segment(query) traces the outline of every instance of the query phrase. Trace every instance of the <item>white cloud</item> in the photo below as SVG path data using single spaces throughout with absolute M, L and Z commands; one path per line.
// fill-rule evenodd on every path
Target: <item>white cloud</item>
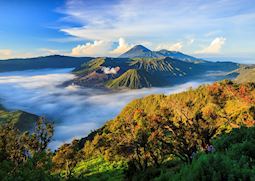
M 93 43 L 89 42 L 85 44 L 77 45 L 77 46 L 73 48 L 70 55 L 75 56 L 108 56 L 119 55 L 125 52 L 130 49 L 133 45 L 128 44 L 124 38 L 119 38 L 118 42 L 118 46 L 114 49 L 112 49 L 114 41 L 99 40 L 95 40 Z
M 11 57 L 12 54 L 12 50 L 8 49 L 0 49 L 0 58 L 5 59 Z
M 167 49 L 165 50 L 176 51 L 180 51 L 182 49 L 183 45 L 183 43 L 181 42 L 176 42 L 178 43 L 171 44 L 167 43 L 159 44 L 156 48 L 156 50 Z
M 71 55 L 76 56 L 105 56 L 108 52 L 110 48 L 111 44 L 111 43 L 106 41 L 100 40 L 95 40 L 93 43 L 89 42 L 85 44 L 78 45 L 72 49 Z
M 112 40 L 121 37 L 131 39 L 152 37 L 167 38 L 171 33 L 171 37 L 184 32 L 196 31 L 200 34 L 203 34 L 213 27 L 218 28 L 220 23 L 221 24 L 225 25 L 230 22 L 230 18 L 235 17 L 243 11 L 241 11 L 243 3 L 223 0 L 216 0 L 211 2 L 199 0 L 195 1 L 186 1 L 182 0 L 178 1 L 160 0 L 155 1 L 141 0 L 118 0 L 113 3 L 109 2 L 100 1 L 96 3 L 86 0 L 67 0 L 65 7 L 60 10 L 62 14 L 65 14 L 65 20 L 79 22 L 82 26 L 61 28 L 60 30 L 72 36 L 90 40 Z M 250 0 L 244 0 L 248 3 Z M 198 11 L 194 11 L 195 7 Z M 199 23 L 199 27 L 195 25 Z
M 131 48 L 132 48 L 132 45 L 130 45 L 126 42 L 124 38 L 119 38 L 119 40 L 118 44 L 119 44 L 117 48 L 111 51 L 110 50 L 110 54 L 117 55 L 119 55 L 127 51 Z
M 64 9 L 61 13 L 65 13 L 68 20 L 78 21 L 82 26 L 62 28 L 61 31 L 73 36 L 89 40 L 104 40 L 111 41 L 120 37 L 137 39 L 138 37 L 146 41 L 145 36 L 154 36 L 161 37 L 163 36 L 168 37 L 169 33 L 177 29 L 187 27 L 194 27 L 194 16 L 190 16 L 186 17 L 180 16 L 189 13 L 194 13 L 193 9 L 190 5 L 190 3 L 180 2 L 173 2 L 164 0 L 152 1 L 148 2 L 148 0 L 120 0 L 114 3 L 103 3 L 103 1 L 94 6 L 89 1 L 73 0 L 68 0 Z M 179 19 L 165 17 L 176 17 L 178 15 Z M 172 10 L 168 10 L 170 6 Z M 173 10 L 178 8 L 178 11 Z M 181 8 L 185 6 L 187 8 Z
M 54 55 L 65 54 L 63 51 L 55 49 L 43 48 L 39 49 L 39 52 L 43 54 L 41 55 Z
M 183 46 L 181 42 L 177 42 L 179 43 L 176 43 L 169 47 L 169 50 L 177 51 L 181 50 Z
M 201 50 L 194 52 L 197 54 L 216 54 L 220 52 L 223 45 L 225 44 L 226 38 L 222 37 L 218 37 L 216 38 L 211 42 L 209 46 Z

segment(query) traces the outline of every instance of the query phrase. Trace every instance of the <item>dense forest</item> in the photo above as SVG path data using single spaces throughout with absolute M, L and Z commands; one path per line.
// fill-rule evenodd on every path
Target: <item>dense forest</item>
M 3 122 L 0 127 L 0 176 L 2 180 L 158 180 L 248 180 L 255 180 L 255 83 L 239 84 L 226 80 L 208 85 L 201 86 L 195 90 L 191 89 L 182 93 L 167 95 L 153 95 L 140 99 L 135 100 L 128 104 L 116 118 L 107 122 L 104 126 L 92 132 L 85 138 L 78 140 L 73 140 L 72 143 L 62 145 L 56 152 L 51 152 L 46 148 L 52 138 L 54 131 L 54 125 L 41 117 L 36 123 L 33 131 L 27 132 L 20 131 L 13 123 Z

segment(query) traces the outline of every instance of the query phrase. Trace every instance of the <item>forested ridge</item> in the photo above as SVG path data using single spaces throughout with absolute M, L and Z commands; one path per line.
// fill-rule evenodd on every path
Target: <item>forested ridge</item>
M 0 104 L 0 124 L 9 123 L 13 124 L 16 127 L 22 131 L 31 129 L 34 126 L 32 126 L 39 117 L 39 116 L 29 113 L 24 111 L 18 110 L 11 111 L 6 109 Z
M 80 140 L 74 140 L 70 143 L 63 145 L 53 153 L 47 150 L 47 146 L 53 136 L 53 125 L 42 119 L 38 121 L 33 132 L 21 132 L 14 126 L 8 123 L 0 125 L 0 151 L 1 155 L 0 162 L 0 173 L 2 180 L 80 180 L 255 180 L 255 126 L 255 83 L 238 84 L 226 80 L 172 95 L 153 95 L 140 99 L 135 100 L 128 104 L 116 118 L 107 122 L 102 128 L 94 131 L 86 137 Z

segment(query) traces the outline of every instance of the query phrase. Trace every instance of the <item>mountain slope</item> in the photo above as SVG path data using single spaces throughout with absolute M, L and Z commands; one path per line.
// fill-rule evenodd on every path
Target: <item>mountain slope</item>
M 0 124 L 7 123 L 11 122 L 12 123 L 19 129 L 22 131 L 28 130 L 32 127 L 36 120 L 38 120 L 39 117 L 36 115 L 23 111 L 18 110 L 14 111 L 10 111 L 6 110 L 3 106 L 0 105 Z
M 82 64 L 92 59 L 93 58 L 87 57 L 73 57 L 57 55 L 51 55 L 53 56 L 38 57 L 34 58 L 14 59 L 4 60 L 0 60 L 0 72 L 15 71 L 19 71 L 33 69 L 53 68 L 73 68 L 78 67 Z
M 163 56 L 164 57 L 169 57 L 174 59 L 178 59 L 184 61 L 192 62 L 193 61 L 201 61 L 199 62 L 203 61 L 199 59 L 188 55 L 182 53 L 177 51 L 170 51 L 163 49 L 162 50 L 155 52 Z
M 83 174 L 81 165 L 91 164 L 91 158 L 103 157 L 107 160 L 114 161 L 122 161 L 128 164 L 129 177 L 140 171 L 149 177 L 142 175 L 139 180 L 143 178 L 149 178 L 158 177 L 163 172 L 166 176 L 161 180 L 168 180 L 170 174 L 175 174 L 180 171 L 180 165 L 190 166 L 198 161 L 198 157 L 202 156 L 199 164 L 193 168 L 202 167 L 205 163 L 209 167 L 212 174 L 217 170 L 217 173 L 233 176 L 232 164 L 239 165 L 236 174 L 237 179 L 240 175 L 240 170 L 244 167 L 243 163 L 249 165 L 242 170 L 243 178 L 247 178 L 248 169 L 250 176 L 254 176 L 254 169 L 248 163 L 254 164 L 253 159 L 254 142 L 255 128 L 247 128 L 255 125 L 254 116 L 255 91 L 254 84 L 246 84 L 240 85 L 230 81 L 222 81 L 210 85 L 206 85 L 180 93 L 168 95 L 152 95 L 139 99 L 134 100 L 125 106 L 119 115 L 110 121 L 106 122 L 104 126 L 90 134 L 79 142 L 75 141 L 69 144 L 63 145 L 63 148 L 75 148 L 76 154 L 81 154 L 76 150 L 81 150 L 85 160 L 80 164 L 78 164 L 79 174 Z M 205 175 L 210 180 L 206 167 L 198 171 L 193 175 Z M 165 171 L 159 170 L 152 175 L 151 168 L 161 168 Z M 61 157 L 63 153 L 62 148 L 56 152 L 57 157 Z M 214 141 L 224 134 L 220 143 Z M 204 159 L 203 155 L 211 157 L 219 156 L 216 158 Z M 235 131 L 235 136 L 228 138 L 232 131 Z M 189 170 L 185 169 L 183 176 L 189 174 Z M 252 132 L 243 132 L 245 129 L 252 129 Z M 219 163 L 224 163 L 225 166 L 219 167 Z M 222 157 L 228 153 L 229 158 Z M 195 180 L 199 180 L 200 176 L 196 176 Z M 87 167 L 82 167 L 86 170 L 85 174 L 87 174 Z M 188 175 L 185 180 L 189 180 L 190 175 Z M 243 131 L 236 131 L 238 127 Z M 166 172 L 165 168 L 169 168 L 169 172 Z M 220 157 L 219 152 L 224 152 Z M 235 143 L 241 143 L 236 146 Z
M 153 52 L 147 48 L 141 45 L 137 45 L 135 46 L 126 52 L 119 56 L 119 58 L 154 58 L 161 57 L 161 56 L 154 52 Z
M 185 77 L 192 69 L 194 65 L 193 63 L 185 62 L 179 60 L 175 60 L 170 58 L 137 58 L 133 59 L 117 58 L 116 59 L 110 58 L 96 58 L 76 69 L 74 72 L 78 77 L 71 82 L 72 83 L 83 86 L 106 87 L 111 88 L 122 88 L 124 87 L 133 89 L 135 88 L 164 86 L 171 85 L 179 78 Z M 103 71 L 106 69 L 113 70 L 117 69 L 119 71 L 113 72 L 107 72 Z
M 241 83 L 251 82 L 255 82 L 255 66 L 250 66 L 248 67 L 243 67 L 241 68 L 237 71 L 239 74 L 236 79 L 236 82 Z
M 152 85 L 152 77 L 147 73 L 141 70 L 134 69 L 130 69 L 127 71 L 119 77 L 113 80 L 110 81 L 105 85 L 109 88 L 125 88 L 136 89 L 144 87 L 151 87 Z
M 163 57 L 159 58 L 96 58 L 82 65 L 72 72 L 78 76 L 67 84 L 73 83 L 81 86 L 90 87 L 106 87 L 111 89 L 122 88 L 131 88 L 154 87 L 167 86 L 186 82 L 192 80 L 200 78 L 201 80 L 201 75 L 205 75 L 207 71 L 224 71 L 228 72 L 237 69 L 239 65 L 234 63 L 228 62 L 209 62 L 203 61 L 199 62 L 195 61 L 183 61 L 178 59 L 174 59 L 169 57 Z M 217 77 L 215 74 L 216 80 L 221 80 L 225 76 Z

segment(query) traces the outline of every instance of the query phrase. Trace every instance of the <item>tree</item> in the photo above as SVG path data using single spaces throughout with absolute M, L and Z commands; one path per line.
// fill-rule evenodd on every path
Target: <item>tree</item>
M 44 118 L 40 117 L 38 121 L 36 121 L 34 132 L 31 134 L 28 132 L 23 133 L 22 137 L 25 144 L 31 155 L 38 154 L 39 154 L 45 151 L 46 150 L 48 145 L 52 138 L 54 131 L 53 125 L 51 123 L 47 123 L 47 120 Z
M 148 166 L 159 166 L 165 158 L 165 156 L 169 150 L 167 149 L 165 144 L 160 139 L 163 135 L 160 125 L 156 116 L 151 115 L 147 115 L 143 110 L 136 110 L 129 120 L 126 120 L 119 125 L 118 131 L 112 132 L 110 137 L 114 139 L 114 144 L 117 145 L 112 148 L 114 149 L 112 152 L 118 155 L 120 155 L 129 160 L 129 166 L 135 167 L 132 169 L 140 170 L 144 170 L 148 168 Z
M 57 151 L 52 160 L 54 165 L 54 169 L 56 173 L 57 172 L 61 173 L 62 169 L 64 168 L 65 173 L 65 178 L 69 178 L 72 176 L 74 169 L 76 165 L 80 160 L 81 156 L 79 153 L 79 151 L 78 140 L 72 140 L 74 141 L 70 144 L 65 144 L 60 147 Z
M 0 150 L 1 156 L 0 160 L 1 174 L 3 180 L 11 180 L 18 179 L 29 180 L 36 179 L 34 180 L 46 179 L 53 179 L 50 173 L 51 167 L 51 154 L 47 152 L 47 146 L 51 139 L 53 134 L 53 127 L 51 123 L 46 123 L 45 119 L 41 118 L 35 125 L 35 132 L 30 134 L 29 132 L 22 133 L 12 124 L 8 124 L 0 125 Z

